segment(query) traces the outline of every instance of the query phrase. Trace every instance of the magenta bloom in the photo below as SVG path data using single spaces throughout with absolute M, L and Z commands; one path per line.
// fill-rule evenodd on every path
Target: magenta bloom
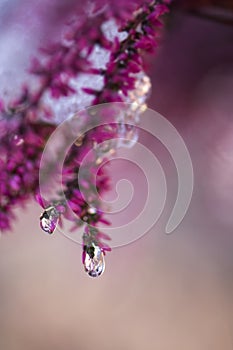
M 119 1 L 95 1 L 89 14 L 80 4 L 78 10 L 74 7 L 73 19 L 68 23 L 61 40 L 40 50 L 38 57 L 32 60 L 30 72 L 37 80 L 37 84 L 33 87 L 24 85 L 20 98 L 6 106 L 1 98 L 0 103 L 0 229 L 4 231 L 11 229 L 11 223 L 14 218 L 13 210 L 15 206 L 24 204 L 33 193 L 44 212 L 41 216 L 41 228 L 48 233 L 53 233 L 57 225 L 62 223 L 62 218 L 73 221 L 74 229 L 84 224 L 86 228 L 83 235 L 84 255 L 91 272 L 97 274 L 103 271 L 103 264 L 98 266 L 103 254 L 111 248 L 102 241 L 110 239 L 97 228 L 99 223 L 109 224 L 104 217 L 96 197 L 96 189 L 100 194 L 109 189 L 109 177 L 103 168 L 96 174 L 98 166 L 107 156 L 112 145 L 95 153 L 88 163 L 87 171 L 81 182 L 77 181 L 81 162 L 91 149 L 98 149 L 98 145 L 115 138 L 119 131 L 116 125 L 109 124 L 108 128 L 101 126 L 84 135 L 77 134 L 77 141 L 70 149 L 63 166 L 63 184 L 65 200 L 58 191 L 55 197 L 48 203 L 39 196 L 39 170 L 42 153 L 50 136 L 60 122 L 82 108 L 77 103 L 78 95 L 82 96 L 81 101 L 85 100 L 86 106 L 109 102 L 128 101 L 129 92 L 134 91 L 138 78 L 143 70 L 143 53 L 154 51 L 157 44 L 158 28 L 161 24 L 159 19 L 167 10 L 167 1 Z M 80 122 L 80 131 L 91 116 L 84 117 Z M 92 205 L 88 204 L 81 194 L 85 193 Z M 99 261 L 94 265 L 94 259 L 98 257 Z M 92 57 L 102 57 L 98 60 Z

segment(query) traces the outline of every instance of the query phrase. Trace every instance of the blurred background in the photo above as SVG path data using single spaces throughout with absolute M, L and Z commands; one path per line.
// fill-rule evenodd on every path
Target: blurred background
M 0 242 L 0 350 L 74 349 L 87 350 L 91 349 L 154 350 L 233 350 L 233 196 L 233 18 L 231 1 L 178 1 L 173 3 L 159 50 L 153 60 L 151 74 L 153 91 L 148 106 L 169 119 L 185 140 L 193 162 L 195 180 L 193 197 L 187 214 L 180 225 L 172 235 L 164 235 L 164 228 L 175 199 L 177 184 L 175 171 L 167 155 L 157 143 L 151 145 L 144 134 L 140 140 L 157 154 L 165 170 L 168 186 L 168 196 L 165 210 L 157 224 L 144 236 L 132 244 L 116 249 L 106 257 L 106 271 L 100 279 L 91 279 L 84 272 L 81 263 L 81 247 L 59 234 L 48 236 L 41 232 L 38 223 L 40 208 L 32 202 L 25 209 L 17 208 L 18 220 L 12 233 L 2 236 Z M 140 193 L 144 188 L 140 183 L 141 177 L 134 188 Z M 1 49 L 1 63 L 7 57 Z M 5 35 L 0 34 L 0 43 Z

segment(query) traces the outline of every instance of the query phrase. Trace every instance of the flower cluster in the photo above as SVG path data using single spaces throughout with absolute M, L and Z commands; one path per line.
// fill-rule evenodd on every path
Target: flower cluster
M 82 86 L 82 92 L 92 99 L 88 102 L 93 105 L 109 102 L 125 101 L 130 92 L 135 89 L 138 75 L 143 71 L 143 53 L 153 51 L 156 46 L 160 16 L 167 12 L 167 0 L 141 1 L 128 1 L 123 7 L 122 0 L 115 2 L 101 3 L 88 15 L 80 15 L 80 13 L 69 22 L 60 42 L 43 49 L 38 57 L 33 60 L 30 72 L 38 78 L 37 88 L 32 91 L 25 86 L 20 100 L 12 102 L 10 106 L 5 106 L 1 101 L 0 108 L 0 163 L 1 167 L 0 178 L 0 230 L 10 229 L 13 216 L 13 209 L 16 205 L 24 203 L 32 193 L 36 196 L 37 200 L 45 210 L 49 208 L 43 217 L 43 223 L 48 228 L 51 215 L 53 220 L 61 222 L 61 216 L 74 222 L 74 229 L 86 222 L 86 227 L 83 238 L 85 247 L 93 248 L 91 244 L 100 247 L 103 252 L 110 248 L 101 241 L 108 238 L 95 227 L 101 222 L 108 224 L 104 217 L 95 195 L 96 188 L 99 193 L 109 190 L 109 179 L 103 168 L 97 171 L 99 176 L 95 177 L 96 170 L 104 158 L 100 155 L 92 159 L 88 165 L 88 170 L 82 181 L 78 182 L 77 178 L 80 170 L 80 163 L 82 159 L 89 150 L 104 141 L 114 138 L 118 131 L 117 127 L 112 126 L 108 128 L 102 126 L 94 129 L 89 133 L 81 136 L 77 135 L 77 141 L 71 148 L 66 158 L 63 169 L 63 181 L 66 203 L 63 203 L 58 193 L 56 198 L 51 198 L 50 203 L 46 203 L 39 195 L 39 182 L 38 175 L 42 153 L 48 139 L 58 123 L 54 110 L 45 98 L 48 94 L 53 106 L 64 100 L 67 107 L 69 103 L 69 96 L 77 96 L 77 90 L 75 86 L 82 74 L 87 74 L 100 78 L 102 82 L 98 88 Z M 93 64 L 92 55 L 96 48 L 102 50 L 108 58 L 104 66 Z M 114 21 L 119 33 L 111 39 L 104 28 L 110 19 Z M 88 205 L 82 195 L 84 191 L 89 199 Z M 74 212 L 76 218 L 70 214 L 70 209 Z M 92 189 L 95 181 L 95 191 Z
M 0 229 L 4 231 L 11 229 L 11 225 L 14 217 L 13 210 L 14 206 L 19 204 L 23 205 L 29 197 L 29 195 L 36 192 L 39 186 L 38 179 L 38 175 L 41 155 L 46 141 L 51 133 L 54 129 L 54 125 L 46 125 L 42 123 L 33 123 L 26 118 L 25 105 L 27 98 L 26 92 L 23 99 L 9 109 L 2 109 L 0 123 L 0 136 L 1 140 L 0 163 L 1 168 L 0 175 Z

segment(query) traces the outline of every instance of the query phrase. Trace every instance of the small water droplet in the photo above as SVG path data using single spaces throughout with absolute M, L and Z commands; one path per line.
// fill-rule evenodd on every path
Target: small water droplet
M 105 265 L 104 254 L 100 247 L 93 243 L 87 246 L 84 246 L 84 248 L 83 255 L 84 253 L 83 260 L 84 268 L 90 277 L 97 277 L 101 275 L 104 271 L 105 269 Z
M 59 218 L 59 214 L 55 207 L 51 206 L 51 207 L 46 208 L 44 212 L 41 214 L 40 219 L 40 226 L 42 229 L 44 231 L 50 234 L 52 234 L 56 228 Z
M 22 137 L 18 135 L 14 135 L 13 139 L 13 143 L 17 146 L 21 146 L 24 142 L 23 138 Z
M 97 213 L 97 209 L 94 207 L 89 207 L 87 211 L 89 214 L 93 215 Z

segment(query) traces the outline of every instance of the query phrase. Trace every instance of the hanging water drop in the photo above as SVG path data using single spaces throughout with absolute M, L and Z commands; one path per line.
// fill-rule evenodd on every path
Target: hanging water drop
M 52 234 L 56 228 L 59 218 L 59 214 L 55 207 L 51 206 L 47 208 L 46 208 L 44 212 L 41 214 L 40 219 L 40 226 L 42 229 L 44 231 L 50 234 Z
M 87 246 L 84 246 L 83 257 L 83 262 L 85 271 L 87 272 L 90 277 L 97 277 L 101 275 L 104 271 L 105 269 L 105 265 L 104 254 L 100 247 L 93 243 Z

